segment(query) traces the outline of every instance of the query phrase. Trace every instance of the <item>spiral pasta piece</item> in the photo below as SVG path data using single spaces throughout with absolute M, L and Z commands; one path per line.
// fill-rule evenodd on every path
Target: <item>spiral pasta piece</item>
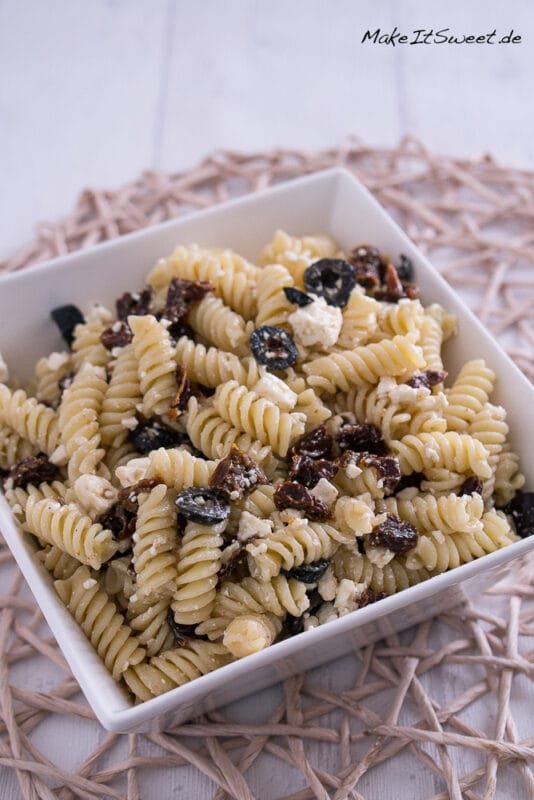
M 35 559 L 40 561 L 48 572 L 50 572 L 55 580 L 62 580 L 70 578 L 79 567 L 80 563 L 79 561 L 63 551 L 54 544 L 36 552 Z
M 356 287 L 351 293 L 347 304 L 343 309 L 343 319 L 341 331 L 336 344 L 345 349 L 350 349 L 365 344 L 378 327 L 378 320 L 377 315 L 381 307 L 379 302 L 365 294 L 361 287 Z
M 137 425 L 136 414 L 137 408 L 143 401 L 138 374 L 137 362 L 133 346 L 128 344 L 121 352 L 116 361 L 110 381 L 105 393 L 99 420 L 101 438 L 104 445 L 119 448 L 127 438 L 129 430 Z
M 172 255 L 158 261 L 147 277 L 147 283 L 155 290 L 165 289 L 174 277 L 195 281 L 208 281 L 213 285 L 215 292 L 225 304 L 236 311 L 247 320 L 254 318 L 256 311 L 255 285 L 259 272 L 258 268 L 231 250 L 201 249 L 196 246 L 188 247 L 178 246 Z
M 443 363 L 441 355 L 441 350 L 443 342 L 443 331 L 441 325 L 433 316 L 428 314 L 428 308 L 421 327 L 419 343 L 422 350 L 424 361 L 424 369 L 428 370 L 443 371 Z
M 207 458 L 216 459 L 225 457 L 230 451 L 232 444 L 236 444 L 240 449 L 244 451 L 269 474 L 273 472 L 278 463 L 272 452 L 271 447 L 251 438 L 248 434 L 242 433 L 222 418 L 214 407 L 209 403 L 203 406 L 199 404 L 196 398 L 192 397 L 189 401 L 186 422 L 186 430 L 194 446 L 203 452 Z
M 187 646 L 176 649 L 168 650 L 150 659 L 149 663 L 139 663 L 126 670 L 123 675 L 124 680 L 138 701 L 145 701 L 169 691 L 216 669 L 231 661 L 231 655 L 222 644 L 202 641 L 191 641 Z
M 159 484 L 148 493 L 140 493 L 135 532 L 133 536 L 133 565 L 136 573 L 137 587 L 137 594 L 140 599 L 148 597 L 157 598 L 173 595 L 177 573 L 177 563 L 176 550 L 178 543 L 176 510 L 165 484 Z
M 5 426 L 0 428 L 0 469 L 9 470 L 17 463 L 23 459 L 37 454 L 38 448 L 9 427 Z
M 303 368 L 308 377 L 308 385 L 332 395 L 338 390 L 347 391 L 353 386 L 377 383 L 382 376 L 397 376 L 424 366 L 421 349 L 414 344 L 410 336 L 396 336 L 392 339 L 379 342 L 322 357 L 305 364 Z
M 382 567 L 372 563 L 366 555 L 341 547 L 333 557 L 334 574 L 339 581 L 346 577 L 356 583 L 362 583 L 379 593 L 383 592 L 388 595 L 393 594 L 430 578 L 435 573 L 422 567 L 410 568 L 397 557 Z
M 303 273 L 310 264 L 319 259 L 336 255 L 337 248 L 332 238 L 324 234 L 317 234 L 312 236 L 298 237 L 291 236 L 282 230 L 277 230 L 271 242 L 264 247 L 260 255 L 258 264 L 265 265 L 276 263 L 285 266 L 293 278 L 297 287 L 303 289 Z
M 378 324 L 381 330 L 391 337 L 398 335 L 414 334 L 416 342 L 419 337 L 425 313 L 420 301 L 404 298 L 395 303 L 387 303 L 381 306 L 378 315 Z
M 509 430 L 506 420 L 506 411 L 501 407 L 487 403 L 473 418 L 468 429 L 469 434 L 482 443 L 488 452 L 488 462 L 492 472 L 491 477 L 485 480 L 483 486 L 483 497 L 487 502 L 491 498 L 495 485 L 497 467 Z
M 165 327 L 151 315 L 131 316 L 127 320 L 133 332 L 133 347 L 138 366 L 138 373 L 141 392 L 143 397 L 142 404 L 143 414 L 148 417 L 155 415 L 164 415 L 169 409 L 170 403 L 177 393 L 176 364 L 174 357 L 174 353 L 169 334 Z
M 513 497 L 516 491 L 522 488 L 525 483 L 525 478 L 519 469 L 519 458 L 517 454 L 512 451 L 509 443 L 504 443 L 496 466 L 495 477 L 494 491 L 499 504 L 503 505 L 509 502 Z
M 258 310 L 255 321 L 255 326 L 268 325 L 283 327 L 287 327 L 288 316 L 295 310 L 294 305 L 287 299 L 283 290 L 294 285 L 294 280 L 286 268 L 280 264 L 271 264 L 266 266 L 260 271 L 256 289 Z
M 171 605 L 176 623 L 189 625 L 199 623 L 207 619 L 211 614 L 215 600 L 218 575 L 221 565 L 221 550 L 223 543 L 221 533 L 224 525 L 206 526 L 188 522 L 178 552 L 178 571 L 175 583 L 176 587 Z
M 40 450 L 50 456 L 59 445 L 59 429 L 57 413 L 32 397 L 28 397 L 22 388 L 11 392 L 7 386 L 0 384 L 0 420 L 7 425 L 21 437 Z
M 494 511 L 490 511 L 483 515 L 481 528 L 469 533 L 461 532 L 444 535 L 442 531 L 437 530 L 420 536 L 416 546 L 407 557 L 407 563 L 415 567 L 419 566 L 439 573 L 449 570 L 513 543 L 514 535 L 505 517 Z
M 334 515 L 336 524 L 342 532 L 348 533 L 351 537 L 346 544 L 354 543 L 355 538 L 371 532 L 373 528 L 374 511 L 370 497 L 363 495 L 363 497 L 340 497 L 337 501 L 334 508 Z
M 252 329 L 246 323 L 243 317 L 235 312 L 218 297 L 207 295 L 190 309 L 187 319 L 193 329 L 209 342 L 224 351 L 230 351 L 240 355 L 246 355 L 248 346 L 248 336 Z
M 399 456 L 402 473 L 423 472 L 435 468 L 444 468 L 461 473 L 472 472 L 481 478 L 489 478 L 491 474 L 491 469 L 488 463 L 488 453 L 482 443 L 467 434 L 461 434 L 456 432 L 410 434 L 397 441 L 391 441 L 390 448 Z
M 234 381 L 229 381 L 217 389 L 213 399 L 214 406 L 222 417 L 240 430 L 265 444 L 269 444 L 275 454 L 283 457 L 286 456 L 290 445 L 293 440 L 304 433 L 305 427 L 305 417 L 301 414 L 283 412 L 273 403 L 263 398 Z
M 142 646 L 146 648 L 146 653 L 149 658 L 163 651 L 171 648 L 175 643 L 174 637 L 168 625 L 167 618 L 170 605 L 170 598 L 162 598 L 158 600 L 148 598 L 143 600 L 137 599 L 128 603 L 127 610 L 127 620 L 133 632 L 137 635 Z
M 149 461 L 146 477 L 151 478 L 158 478 L 168 486 L 180 491 L 191 486 L 207 486 L 216 466 L 216 461 L 209 461 L 193 456 L 186 450 L 160 448 L 151 452 L 148 457 Z
M 416 495 L 412 500 L 389 497 L 384 500 L 384 510 L 399 517 L 408 522 L 420 532 L 427 532 L 438 530 L 444 533 L 464 532 L 469 533 L 480 530 L 482 526 L 481 520 L 484 509 L 482 498 L 477 494 L 459 496 L 453 493 L 446 496 L 435 497 L 429 494 Z
M 448 407 L 443 411 L 449 430 L 462 432 L 467 430 L 469 424 L 482 409 L 488 401 L 489 396 L 493 390 L 495 381 L 495 373 L 487 367 L 483 359 L 475 359 L 465 363 L 447 395 L 448 399 Z
M 305 518 L 295 517 L 282 527 L 278 527 L 268 535 L 246 546 L 248 553 L 247 559 L 251 576 L 265 582 L 279 574 L 281 569 L 289 570 L 304 563 L 310 563 L 326 558 L 330 558 L 341 544 L 348 544 L 354 541 L 354 532 L 340 529 L 326 523 L 310 522 Z
M 85 323 L 80 323 L 75 327 L 72 348 L 73 353 L 72 360 L 75 372 L 79 371 L 86 362 L 94 366 L 105 367 L 109 364 L 111 357 L 110 351 L 102 344 L 101 335 L 113 322 L 113 316 L 109 310 L 100 305 L 96 305 L 88 312 Z
M 187 337 L 183 336 L 178 340 L 175 353 L 177 363 L 184 366 L 190 379 L 212 389 L 229 380 L 235 380 L 241 383 L 246 383 L 248 371 L 239 357 L 232 353 L 226 352 L 215 347 L 206 347 L 201 344 L 197 344 Z M 260 377 L 259 369 L 255 370 L 257 375 L 256 381 Z
M 37 363 L 35 371 L 35 376 L 37 380 L 36 392 L 36 396 L 38 400 L 51 406 L 57 408 L 61 398 L 61 389 L 59 385 L 59 381 L 70 373 L 73 368 L 72 359 L 69 353 L 64 352 L 60 353 L 53 353 L 47 357 L 41 358 Z
M 56 546 L 82 563 L 97 569 L 114 555 L 117 549 L 110 530 L 103 529 L 102 525 L 95 523 L 88 517 L 82 514 L 74 504 L 62 504 L 56 499 L 47 498 L 41 499 L 38 494 L 29 496 L 25 510 L 25 528 L 45 542 Z
M 69 480 L 73 483 L 81 475 L 95 473 L 105 453 L 104 449 L 100 447 L 101 439 L 98 419 L 107 387 L 104 369 L 87 363 L 82 367 L 73 380 L 69 388 L 65 390 L 59 410 L 59 423 L 61 430 L 61 440 L 69 459 L 68 464 Z
M 224 632 L 223 639 L 223 644 L 234 658 L 242 658 L 262 650 L 271 645 L 281 629 L 281 621 L 276 617 L 268 614 L 256 615 L 249 614 L 237 617 L 229 623 Z
M 137 637 L 133 636 L 130 628 L 125 622 L 112 600 L 100 589 L 97 581 L 92 578 L 87 567 L 80 566 L 71 577 L 54 583 L 57 592 L 117 682 L 128 668 L 143 661 L 146 654 Z

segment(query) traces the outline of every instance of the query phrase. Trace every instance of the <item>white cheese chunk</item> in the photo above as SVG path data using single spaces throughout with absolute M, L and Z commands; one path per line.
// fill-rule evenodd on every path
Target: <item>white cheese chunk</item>
M 290 389 L 286 383 L 274 375 L 267 373 L 254 385 L 252 391 L 264 398 L 276 404 L 281 411 L 290 411 L 295 407 L 298 397 L 296 393 Z
M 246 511 L 243 511 L 240 518 L 237 536 L 237 540 L 242 543 L 254 538 L 263 538 L 267 536 L 272 532 L 273 524 L 272 520 L 261 519 Z
M 109 509 L 117 499 L 118 492 L 116 488 L 106 479 L 93 474 L 85 474 L 77 478 L 74 484 L 74 489 L 78 502 L 86 512 L 99 514 L 103 513 Z
M 366 548 L 366 554 L 370 562 L 371 563 L 381 568 L 385 567 L 395 556 L 394 552 L 384 547 L 372 547 L 368 545 Z
M 338 489 L 331 483 L 327 479 L 323 477 L 318 482 L 310 491 L 312 495 L 329 507 L 335 502 L 339 493 Z
M 151 462 L 149 457 L 141 457 L 132 459 L 126 464 L 116 468 L 115 473 L 122 486 L 130 486 L 145 478 Z
M 288 317 L 288 321 L 292 328 L 296 341 L 303 346 L 319 345 L 324 349 L 334 345 L 337 341 L 341 330 L 343 319 L 342 312 L 340 308 L 327 304 L 324 298 L 310 295 L 313 299 L 312 303 L 299 308 Z

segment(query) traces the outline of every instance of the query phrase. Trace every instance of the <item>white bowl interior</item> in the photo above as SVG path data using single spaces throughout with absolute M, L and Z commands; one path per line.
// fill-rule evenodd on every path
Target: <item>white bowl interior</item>
M 23 380 L 30 376 L 38 357 L 64 347 L 49 317 L 50 309 L 72 301 L 83 310 L 96 301 L 110 306 L 123 291 L 138 289 L 155 261 L 181 243 L 231 247 L 252 260 L 278 227 L 297 235 L 319 231 L 331 233 L 343 248 L 348 249 L 361 242 L 373 243 L 397 259 L 401 252 L 413 259 L 424 303 L 438 302 L 460 317 L 460 334 L 447 349 L 447 365 L 452 376 L 468 358 L 484 357 L 498 375 L 497 401 L 507 408 L 512 428 L 512 439 L 532 488 L 534 484 L 534 449 L 529 446 L 529 412 L 534 400 L 534 389 L 473 315 L 368 192 L 346 170 L 338 169 L 303 178 L 186 218 L 148 229 L 0 280 L 1 349 L 6 360 Z M 242 689 L 224 689 L 234 681 L 250 689 L 268 685 L 288 673 L 282 662 L 309 650 L 308 643 L 324 655 L 315 657 L 314 664 L 327 660 L 332 640 L 376 620 L 428 600 L 433 595 L 533 550 L 534 538 L 517 544 L 368 607 L 306 635 L 281 643 L 241 662 L 237 662 L 140 706 L 133 707 L 115 683 L 83 634 L 55 594 L 48 574 L 32 557 L 33 550 L 29 537 L 23 537 L 14 523 L 7 505 L 0 497 L 0 526 L 80 685 L 103 725 L 112 730 L 137 730 L 155 716 L 180 708 L 181 718 L 198 713 L 200 701 L 210 694 L 214 706 L 245 693 Z

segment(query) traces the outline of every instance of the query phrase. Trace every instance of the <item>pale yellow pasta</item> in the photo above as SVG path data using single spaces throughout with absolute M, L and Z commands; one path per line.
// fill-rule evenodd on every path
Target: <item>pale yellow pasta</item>
M 111 599 L 104 592 L 86 567 L 80 566 L 70 578 L 64 580 L 56 581 L 54 585 L 58 594 L 82 629 L 116 681 L 120 678 L 128 668 L 143 661 L 145 657 L 145 652 Z
M 47 357 L 41 358 L 37 363 L 35 371 L 36 383 L 36 396 L 39 401 L 50 405 L 55 408 L 58 406 L 61 396 L 61 390 L 59 381 L 70 373 L 73 369 L 72 358 L 70 354 L 65 352 L 59 353 L 53 353 Z
M 412 300 L 405 298 L 395 303 L 388 303 L 381 305 L 378 314 L 378 325 L 383 332 L 392 337 L 398 335 L 405 335 L 411 333 L 415 335 L 416 342 L 419 338 L 425 312 L 419 300 Z
M 423 493 L 433 494 L 434 496 L 447 495 L 458 492 L 460 488 L 466 479 L 466 476 L 445 468 L 433 468 L 425 470 L 425 476 L 420 485 L 420 488 Z
M 449 430 L 462 432 L 467 430 L 469 424 L 482 409 L 487 402 L 490 395 L 493 390 L 495 381 L 495 373 L 487 367 L 483 359 L 475 359 L 465 363 L 453 384 L 447 393 L 448 407 L 443 411 Z
M 308 377 L 309 385 L 328 394 L 333 394 L 338 390 L 347 391 L 353 386 L 376 383 L 384 376 L 398 376 L 424 366 L 421 349 L 413 343 L 412 338 L 408 336 L 396 336 L 392 339 L 329 355 L 321 357 L 305 364 L 303 368 Z
M 138 701 L 145 701 L 171 690 L 222 666 L 231 660 L 231 655 L 222 644 L 193 640 L 186 646 L 176 649 L 168 650 L 152 658 L 147 662 L 139 663 L 126 670 L 123 677 L 127 685 Z
M 214 405 L 221 416 L 237 428 L 265 444 L 269 444 L 275 454 L 284 457 L 287 453 L 290 445 L 293 440 L 304 433 L 305 427 L 305 420 L 304 415 L 281 411 L 276 404 L 265 399 L 234 381 L 229 381 L 217 389 L 213 399 Z
M 95 523 L 87 516 L 82 514 L 74 504 L 61 504 L 58 500 L 48 498 L 40 499 L 38 495 L 30 495 L 26 505 L 24 527 L 43 541 L 56 546 L 82 563 L 98 570 L 118 550 L 110 530 L 103 529 L 102 525 Z
M 210 402 L 204 405 L 199 404 L 196 397 L 191 397 L 188 403 L 186 422 L 186 430 L 194 446 L 203 452 L 207 458 L 216 459 L 225 457 L 230 451 L 232 444 L 236 444 L 240 449 L 244 451 L 270 475 L 278 464 L 270 446 L 254 439 L 246 433 L 242 433 L 230 423 L 223 419 Z
M 28 397 L 21 388 L 12 392 L 7 386 L 0 384 L 0 424 L 6 425 L 31 444 L 49 456 L 53 454 L 59 443 L 59 432 L 58 415 L 54 410 L 38 402 L 34 397 Z
M 46 570 L 51 573 L 55 580 L 70 578 L 79 567 L 80 563 L 79 561 L 65 552 L 55 545 L 51 545 L 43 549 L 36 552 L 35 558 L 42 563 Z
M 252 329 L 246 324 L 245 319 L 234 311 L 219 298 L 208 294 L 191 308 L 188 314 L 188 321 L 192 328 L 206 340 L 222 350 L 233 352 L 239 355 L 248 355 L 248 337 Z
M 267 581 L 279 574 L 281 569 L 289 570 L 293 567 L 331 557 L 341 544 L 348 544 L 354 541 L 354 532 L 341 529 L 324 522 L 314 522 L 295 516 L 285 524 L 277 526 L 270 534 L 246 546 L 248 554 L 248 563 L 251 576 L 262 581 Z
M 137 425 L 136 414 L 142 403 L 142 396 L 138 372 L 137 359 L 132 345 L 127 345 L 121 352 L 116 361 L 110 381 L 104 396 L 101 413 L 99 419 L 101 439 L 104 445 L 118 449 L 127 439 L 129 431 Z
M 178 544 L 177 517 L 173 498 L 165 484 L 159 484 L 148 493 L 140 493 L 135 531 L 133 538 L 133 564 L 136 574 L 137 594 L 140 599 L 148 597 L 155 599 L 172 595 L 174 591 L 177 574 L 177 556 L 176 552 Z
M 486 403 L 478 413 L 473 417 L 468 430 L 469 434 L 482 443 L 488 452 L 488 462 L 492 471 L 492 475 L 484 481 L 483 488 L 484 500 L 489 501 L 494 491 L 496 471 L 505 442 L 508 434 L 509 428 L 506 422 L 506 411 L 501 407 Z
M 187 450 L 160 448 L 151 452 L 148 457 L 149 463 L 146 477 L 160 479 L 168 486 L 180 491 L 191 486 L 207 486 L 216 466 L 216 461 L 208 461 L 191 455 Z
M 404 499 L 389 497 L 383 501 L 384 509 L 389 513 L 394 514 L 405 520 L 422 533 L 438 530 L 444 533 L 463 532 L 470 533 L 481 530 L 482 525 L 481 520 L 484 509 L 482 498 L 479 494 L 459 496 L 455 494 L 441 496 L 437 498 L 430 494 L 421 494 L 409 499 Z
M 419 566 L 437 572 L 443 572 L 469 562 L 476 558 L 495 551 L 512 543 L 515 539 L 514 535 L 506 518 L 495 511 L 491 511 L 483 515 L 481 528 L 469 533 L 461 532 L 446 534 L 438 530 L 420 536 L 416 546 L 407 556 L 407 564 L 415 568 Z
M 61 441 L 68 457 L 68 471 L 69 479 L 72 483 L 81 475 L 95 473 L 105 453 L 104 449 L 100 447 L 101 441 L 99 424 L 98 420 L 107 386 L 105 372 L 102 367 L 94 367 L 89 363 L 85 363 L 63 394 L 59 412 L 59 424 L 61 431 Z
M 177 342 L 175 353 L 177 363 L 184 366 L 190 379 L 212 389 L 229 380 L 236 380 L 240 383 L 247 383 L 248 370 L 241 359 L 233 353 L 226 352 L 215 347 L 206 348 L 203 344 L 197 344 L 183 335 Z M 260 376 L 258 368 L 256 381 Z
M 217 639 L 222 637 L 229 622 L 236 617 L 251 613 L 261 615 L 267 612 L 281 618 L 285 617 L 287 613 L 296 617 L 301 616 L 309 606 L 309 602 L 305 585 L 293 578 L 287 578 L 282 575 L 278 575 L 267 582 L 260 581 L 251 577 L 244 578 L 240 583 L 224 582 L 217 593 L 212 616 L 197 627 L 196 632 L 200 635 L 206 635 L 211 639 Z
M 266 614 L 258 615 L 249 614 L 237 617 L 230 622 L 224 631 L 223 644 L 234 658 L 241 658 L 260 651 L 271 645 L 281 629 L 281 622 L 276 616 Z
M 37 454 L 38 448 L 11 428 L 3 425 L 0 429 L 0 469 L 9 470 L 18 462 L 23 459 Z
M 333 557 L 334 574 L 339 581 L 345 578 L 353 581 L 357 584 L 364 584 L 378 593 L 383 592 L 390 595 L 410 587 L 430 578 L 435 573 L 421 567 L 415 568 L 409 568 L 401 559 L 395 558 L 383 567 L 378 566 L 370 561 L 368 556 L 342 546 Z
M 402 473 L 409 474 L 416 472 L 425 472 L 429 469 L 436 468 L 446 468 L 461 473 L 471 472 L 482 478 L 489 478 L 491 474 L 491 469 L 488 463 L 488 452 L 481 443 L 467 434 L 462 434 L 455 432 L 442 433 L 436 432 L 413 435 L 408 435 L 397 441 L 392 441 L 390 445 L 394 453 L 399 456 Z
M 191 625 L 199 623 L 209 618 L 214 605 L 218 580 L 218 572 L 221 566 L 221 551 L 223 540 L 221 535 L 224 525 L 209 526 L 188 522 L 177 555 L 178 567 L 174 593 L 171 605 L 175 620 L 179 624 Z
M 147 277 L 147 283 L 156 290 L 166 289 L 173 277 L 196 281 L 208 281 L 213 285 L 215 292 L 226 304 L 248 320 L 254 318 L 256 311 L 255 285 L 259 272 L 258 268 L 231 250 L 202 249 L 195 246 L 188 247 L 178 246 L 171 256 L 159 260 Z
M 334 509 L 334 514 L 335 522 L 339 529 L 351 535 L 353 543 L 355 538 L 371 532 L 373 528 L 374 511 L 371 497 L 362 494 L 360 497 L 352 497 L 344 496 L 339 498 L 336 503 Z
M 443 330 L 439 321 L 429 314 L 427 309 L 421 328 L 419 342 L 422 350 L 424 362 L 424 370 L 443 371 L 443 363 L 441 355 L 441 349 L 443 342 Z
M 352 290 L 347 305 L 342 309 L 343 319 L 341 331 L 336 344 L 341 348 L 350 349 L 367 343 L 370 337 L 378 327 L 377 315 L 381 307 L 379 302 L 365 294 L 359 286 Z
M 133 332 L 133 347 L 138 366 L 138 373 L 142 397 L 142 411 L 145 416 L 162 415 L 169 411 L 170 404 L 177 392 L 176 367 L 174 356 L 174 349 L 171 343 L 169 334 L 165 327 L 151 315 L 143 316 L 129 316 L 128 322 Z
M 150 657 L 170 648 L 176 643 L 167 621 L 170 605 L 170 598 L 162 598 L 158 600 L 147 598 L 142 600 L 138 598 L 134 601 L 129 601 L 127 608 L 127 620 L 134 634 L 138 636 L 140 644 L 146 648 L 146 655 Z
M 265 265 L 274 263 L 281 264 L 287 268 L 299 288 L 303 289 L 303 273 L 310 264 L 319 259 L 336 255 L 337 248 L 333 240 L 325 234 L 317 234 L 312 236 L 298 237 L 291 236 L 282 230 L 277 230 L 271 242 L 263 248 L 258 263 Z
M 283 327 L 288 327 L 288 316 L 295 310 L 295 306 L 287 299 L 283 289 L 289 287 L 293 287 L 294 281 L 287 269 L 282 264 L 269 264 L 260 271 L 256 289 L 258 310 L 255 321 L 255 326 L 267 325 Z
M 87 314 L 85 323 L 80 323 L 75 327 L 72 348 L 73 352 L 72 359 L 75 371 L 77 371 L 86 363 L 105 368 L 111 360 L 111 352 L 102 344 L 101 335 L 113 323 L 113 317 L 110 311 L 99 305 L 95 305 Z
M 508 503 L 513 497 L 516 491 L 522 488 L 525 483 L 525 478 L 519 469 L 519 458 L 517 454 L 513 452 L 509 444 L 505 443 L 502 449 L 496 466 L 494 491 L 499 504 L 502 505 Z
M 114 485 L 121 485 L 116 475 L 116 469 L 120 467 L 124 466 L 134 459 L 138 458 L 139 454 L 136 450 L 135 446 L 130 441 L 126 441 L 118 447 L 109 449 L 104 458 L 104 464 L 110 474 L 110 479 Z

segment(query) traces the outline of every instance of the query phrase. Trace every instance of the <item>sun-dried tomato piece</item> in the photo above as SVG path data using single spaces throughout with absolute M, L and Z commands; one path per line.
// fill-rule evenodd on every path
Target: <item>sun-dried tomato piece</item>
M 424 387 L 426 388 L 430 388 L 444 381 L 448 374 L 446 371 L 440 371 L 428 370 L 417 374 L 407 381 L 406 380 L 406 385 L 416 388 Z
M 117 501 L 110 509 L 97 517 L 95 521 L 99 523 L 106 529 L 111 530 L 112 536 L 115 541 L 121 541 L 130 537 L 135 532 L 136 515 L 129 512 L 121 502 Z
M 144 478 L 131 486 L 121 488 L 118 493 L 118 500 L 129 513 L 137 513 L 138 507 L 138 498 L 141 493 L 148 493 L 156 486 L 163 482 L 157 478 Z
M 399 461 L 397 457 L 393 456 L 378 456 L 373 453 L 363 452 L 356 455 L 355 464 L 361 468 L 374 468 L 379 479 L 382 480 L 382 485 L 386 496 L 393 494 L 401 479 L 401 474 Z
M 385 278 L 385 286 L 375 290 L 374 297 L 379 300 L 395 303 L 401 299 L 406 297 L 406 293 L 403 285 L 399 278 L 396 270 L 393 264 L 389 263 L 387 264 Z
M 239 582 L 250 575 L 246 547 L 246 543 L 244 542 L 233 549 L 231 556 L 224 560 L 225 551 L 223 549 L 223 562 L 218 574 L 219 583 L 226 581 Z
M 274 502 L 277 509 L 281 510 L 289 508 L 303 512 L 309 519 L 322 520 L 328 519 L 332 517 L 332 513 L 330 509 L 327 505 L 312 494 L 306 487 L 299 483 L 288 481 L 278 485 L 275 490 L 274 497 Z
M 337 473 L 338 468 L 333 462 L 322 459 L 313 459 L 308 456 L 302 455 L 292 455 L 290 470 L 288 476 L 289 480 L 300 483 L 308 488 L 312 488 L 318 483 L 321 478 L 325 478 L 329 481 Z
M 307 456 L 313 459 L 331 459 L 333 455 L 333 449 L 334 441 L 332 436 L 328 434 L 323 424 L 298 438 L 291 447 L 288 454 L 289 460 L 295 455 L 302 455 Z
M 414 488 L 421 489 L 421 482 L 426 479 L 424 473 L 416 472 L 407 475 L 402 475 L 400 480 L 396 487 L 395 495 L 407 488 Z
M 187 376 L 187 372 L 184 365 L 178 365 L 176 369 L 176 376 L 178 388 L 176 393 L 170 404 L 168 415 L 170 420 L 175 420 L 186 410 L 188 401 L 192 394 L 191 385 Z
M 116 347 L 122 348 L 129 344 L 133 338 L 133 334 L 127 322 L 119 320 L 111 326 L 104 330 L 100 338 L 104 347 L 110 351 Z
M 387 455 L 388 449 L 382 437 L 381 431 L 374 425 L 367 423 L 362 424 L 346 422 L 342 422 L 336 437 L 337 442 L 341 451 L 350 450 L 356 452 L 363 452 L 372 453 L 378 455 Z
M 387 514 L 386 520 L 379 525 L 374 527 L 369 537 L 369 543 L 373 546 L 383 547 L 388 549 L 397 554 L 406 552 L 411 549 L 417 544 L 418 538 L 418 531 L 411 525 L 397 516 L 392 514 Z
M 13 488 L 25 488 L 28 484 L 35 485 L 45 482 L 52 482 L 57 476 L 59 471 L 56 465 L 52 464 L 48 459 L 46 454 L 41 453 L 38 455 L 25 458 L 15 464 L 9 473 L 9 477 L 13 480 Z
M 165 308 L 163 312 L 163 318 L 173 323 L 180 321 L 186 314 L 192 304 L 199 301 L 208 293 L 214 290 L 213 284 L 208 281 L 192 281 L 174 277 L 170 283 L 168 289 Z
M 372 588 L 368 587 L 362 593 L 358 599 L 358 607 L 362 608 L 368 605 L 376 602 L 388 596 L 386 592 L 375 592 Z
M 184 336 L 195 341 L 195 333 L 189 325 L 182 320 L 178 320 L 177 322 L 171 324 L 167 329 L 172 344 L 176 345 L 179 339 Z
M 116 300 L 116 307 L 118 319 L 125 322 L 130 315 L 141 316 L 145 315 L 149 312 L 150 304 L 152 296 L 152 292 L 150 288 L 144 288 L 141 292 L 135 293 L 126 292 Z
M 476 476 L 471 476 L 466 479 L 459 488 L 458 493 L 459 496 L 467 495 L 471 495 L 475 493 L 482 494 L 483 485 L 481 479 Z
M 210 479 L 210 487 L 227 498 L 230 502 L 236 502 L 244 497 L 258 485 L 267 483 L 268 479 L 256 462 L 247 454 L 233 444 L 228 455 L 220 461 Z
M 348 260 L 354 266 L 356 282 L 367 289 L 372 289 L 378 287 L 382 282 L 386 266 L 385 262 L 377 248 L 366 245 L 361 245 L 353 249 Z

